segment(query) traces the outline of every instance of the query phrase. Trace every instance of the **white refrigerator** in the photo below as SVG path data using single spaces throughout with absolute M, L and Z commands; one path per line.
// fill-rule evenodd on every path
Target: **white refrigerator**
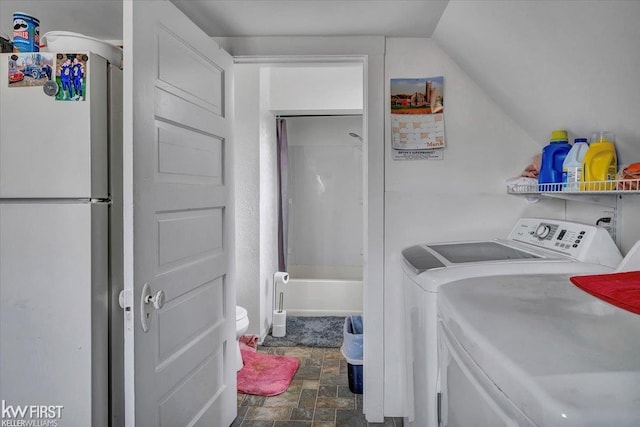
M 110 394 L 110 339 L 117 350 L 118 345 L 109 334 L 110 312 L 118 313 L 112 301 L 119 276 L 115 268 L 121 262 L 117 257 L 119 243 L 117 186 L 118 176 L 109 176 L 118 165 L 117 118 L 122 93 L 117 90 L 121 71 L 111 67 L 104 58 L 84 51 L 81 86 L 72 87 L 68 80 L 60 84 L 61 63 L 74 56 L 70 54 L 47 54 L 47 60 L 1 54 L 0 59 L 0 398 L 3 410 L 1 420 L 35 420 L 37 425 L 80 426 L 105 426 L 109 424 Z M 44 68 L 50 59 L 53 63 L 51 75 L 36 79 L 30 74 L 33 67 Z M 64 98 L 52 92 L 57 88 L 68 92 Z

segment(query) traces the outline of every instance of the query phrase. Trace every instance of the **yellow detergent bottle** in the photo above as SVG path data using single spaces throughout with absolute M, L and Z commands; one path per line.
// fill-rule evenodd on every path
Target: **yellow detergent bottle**
M 582 191 L 600 191 L 611 190 L 615 188 L 615 182 L 617 171 L 617 158 L 614 143 L 614 132 L 602 131 L 593 133 L 591 144 L 584 157 L 583 166 L 583 178 L 580 187 Z

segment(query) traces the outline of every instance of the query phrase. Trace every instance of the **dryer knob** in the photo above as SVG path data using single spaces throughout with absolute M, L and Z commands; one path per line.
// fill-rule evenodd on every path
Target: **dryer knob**
M 541 240 L 547 237 L 552 229 L 547 225 L 543 224 L 540 224 L 536 230 L 535 235 Z

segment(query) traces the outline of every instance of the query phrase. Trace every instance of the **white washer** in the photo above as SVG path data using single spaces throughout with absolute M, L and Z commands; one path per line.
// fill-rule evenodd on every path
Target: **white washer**
M 467 241 L 424 244 L 403 249 L 403 282 L 405 305 L 405 336 L 407 363 L 407 402 L 405 426 L 437 427 L 437 331 L 436 298 L 439 287 L 447 283 L 467 278 L 493 275 L 555 273 L 592 273 L 612 271 L 620 263 L 622 256 L 607 231 L 599 227 L 571 222 L 545 219 L 520 218 L 507 238 L 484 241 Z
M 495 276 L 461 280 L 444 286 L 438 296 L 438 324 L 439 373 L 442 399 L 440 403 L 441 425 L 454 427 L 483 426 L 581 426 L 605 426 L 628 427 L 640 425 L 640 316 L 605 302 L 581 290 L 569 281 L 570 274 Z M 637 258 L 635 266 L 627 265 L 626 270 L 640 269 Z

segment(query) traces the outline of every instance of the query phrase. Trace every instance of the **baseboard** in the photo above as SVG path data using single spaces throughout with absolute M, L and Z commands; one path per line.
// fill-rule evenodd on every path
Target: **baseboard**
M 342 310 L 293 310 L 287 309 L 287 316 L 310 317 L 335 316 L 341 317 L 345 317 L 349 315 L 361 315 L 362 312 Z

